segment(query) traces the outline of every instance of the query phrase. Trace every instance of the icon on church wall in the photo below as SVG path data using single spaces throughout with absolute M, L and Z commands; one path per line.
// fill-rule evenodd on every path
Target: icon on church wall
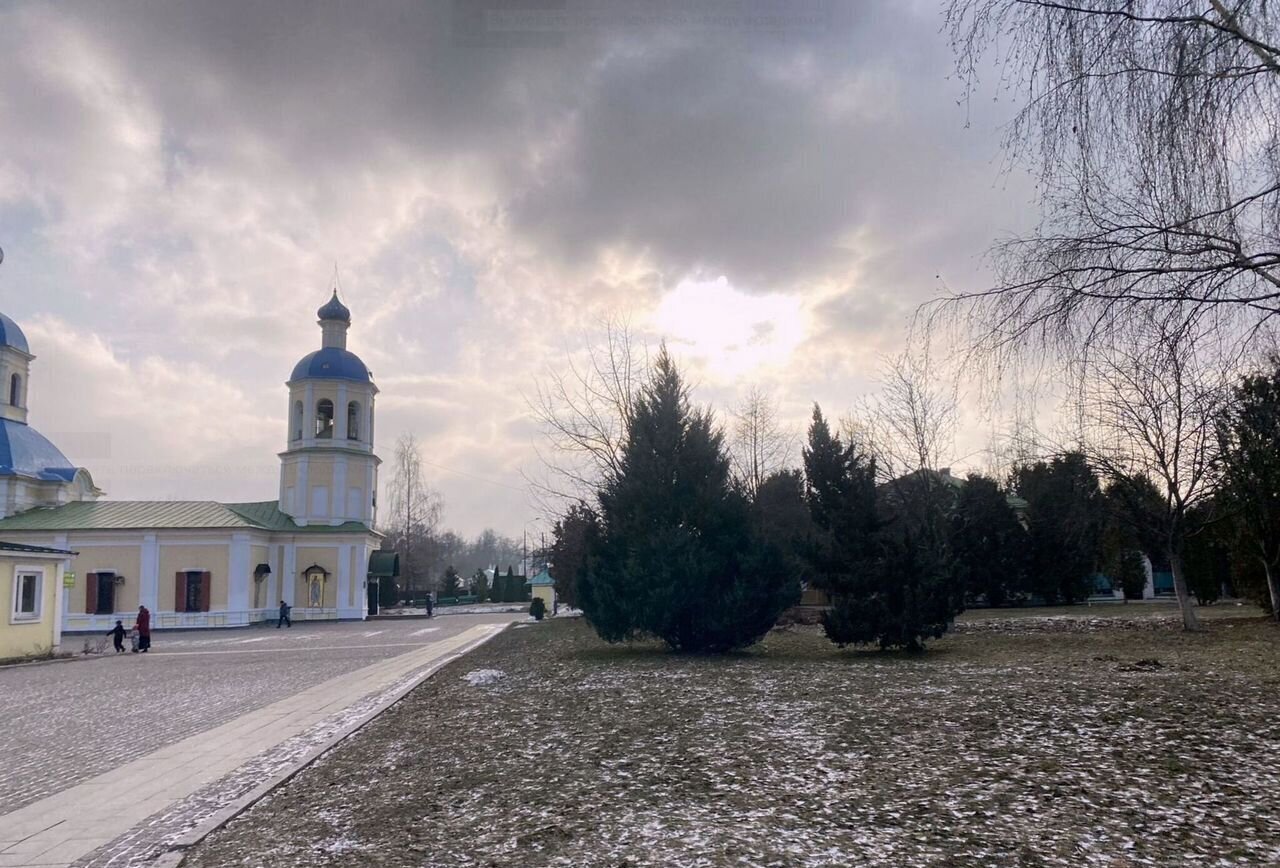
M 303 571 L 307 586 L 307 605 L 312 608 L 319 608 L 323 606 L 324 596 L 324 584 L 327 578 L 327 571 L 318 565 L 314 565 Z

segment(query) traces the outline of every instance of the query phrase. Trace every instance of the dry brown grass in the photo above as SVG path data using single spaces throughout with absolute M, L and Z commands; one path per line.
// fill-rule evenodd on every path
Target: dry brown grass
M 1280 629 L 1256 617 L 1231 618 L 1225 607 L 1202 634 L 1183 635 L 1169 619 L 1074 610 L 1082 618 L 971 618 L 921 656 L 837 650 L 810 627 L 775 631 L 755 650 L 722 658 L 679 657 L 652 646 L 604 646 L 581 621 L 555 621 L 513 630 L 439 674 L 348 742 L 193 851 L 187 864 L 196 865 L 1001 865 L 1256 865 L 1280 863 L 1280 765 Z M 464 675 L 485 668 L 505 673 L 492 683 L 470 685 Z

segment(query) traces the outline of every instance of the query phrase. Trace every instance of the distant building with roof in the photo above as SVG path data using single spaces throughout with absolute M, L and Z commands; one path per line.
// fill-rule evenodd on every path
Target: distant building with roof
M 59 607 L 62 596 L 62 579 L 67 561 L 76 554 L 66 550 L 4 542 L 0 542 L 0 598 L 10 610 L 0 622 L 0 661 L 41 656 L 57 652 L 61 644 L 61 623 Z
M 140 604 L 150 608 L 157 628 L 237 626 L 274 618 L 281 600 L 292 606 L 294 619 L 364 619 L 388 568 L 384 562 L 369 566 L 382 538 L 375 531 L 378 458 L 374 452 L 374 403 L 378 390 L 365 363 L 345 346 L 352 315 L 335 293 L 317 312 L 322 347 L 299 360 L 287 382 L 288 399 L 277 499 L 263 502 L 223 503 L 208 501 L 116 501 L 103 499 L 87 470 L 74 467 L 51 442 L 28 425 L 26 381 L 32 357 L 25 337 L 15 322 L 0 314 L 0 374 L 11 398 L 0 413 L 0 541 L 67 552 L 56 606 L 63 631 L 105 632 L 118 618 L 130 625 Z
M 545 567 L 529 580 L 530 589 L 532 598 L 542 598 L 548 614 L 556 611 L 556 595 L 554 578 Z

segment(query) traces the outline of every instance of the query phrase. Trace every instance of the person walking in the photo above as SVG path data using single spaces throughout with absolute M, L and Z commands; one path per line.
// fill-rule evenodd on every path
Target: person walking
M 123 641 L 126 631 L 122 624 L 122 620 L 117 620 L 113 629 L 106 634 L 112 637 L 114 648 L 117 653 L 125 652 Z
M 282 626 L 287 626 L 291 628 L 290 612 L 292 607 L 282 600 L 280 603 L 277 627 L 278 629 Z
M 144 605 L 140 605 L 136 623 L 139 641 L 139 650 L 143 653 L 147 652 L 151 645 L 151 613 Z

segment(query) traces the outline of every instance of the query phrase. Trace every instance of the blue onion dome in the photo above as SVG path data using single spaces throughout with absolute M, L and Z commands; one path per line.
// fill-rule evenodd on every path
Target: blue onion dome
M 373 380 L 367 367 L 359 357 L 344 348 L 334 347 L 326 347 L 309 354 L 297 363 L 290 377 L 290 381 L 306 379 L 339 379 L 367 383 Z
M 324 305 L 318 309 L 317 314 L 319 320 L 324 321 L 339 321 L 347 323 L 351 323 L 351 315 L 349 310 L 338 298 L 336 289 L 334 290 L 332 298 Z
M 28 343 L 25 335 L 18 325 L 6 315 L 0 313 L 0 346 L 8 346 L 30 355 Z
M 76 468 L 54 444 L 37 431 L 24 423 L 8 419 L 0 419 L 0 478 L 17 476 L 36 480 L 66 482 L 75 478 Z

